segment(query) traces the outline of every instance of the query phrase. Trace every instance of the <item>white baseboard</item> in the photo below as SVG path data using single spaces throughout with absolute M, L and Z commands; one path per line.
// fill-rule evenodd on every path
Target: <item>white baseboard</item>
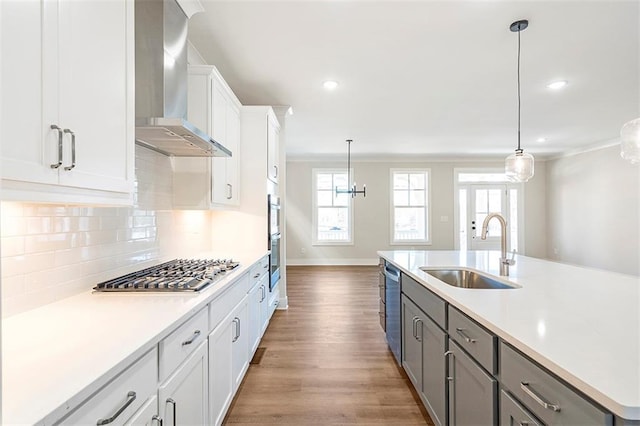
M 288 308 L 288 298 L 286 295 L 285 297 L 281 297 L 280 296 L 278 305 L 276 309 L 281 310 L 287 310 Z
M 348 259 L 342 258 L 338 259 L 332 258 L 296 258 L 298 259 L 290 258 L 286 258 L 286 266 L 331 266 L 342 265 L 365 266 L 376 266 L 379 262 L 378 258 L 364 259 L 361 258 L 357 259 Z

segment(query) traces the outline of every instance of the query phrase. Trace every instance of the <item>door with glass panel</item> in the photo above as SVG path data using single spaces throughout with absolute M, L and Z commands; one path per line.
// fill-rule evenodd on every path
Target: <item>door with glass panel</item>
M 468 233 L 468 248 L 471 250 L 496 250 L 500 249 L 500 240 L 501 234 L 499 222 L 494 219 L 489 223 L 488 234 L 486 240 L 481 240 L 481 233 L 483 221 L 489 213 L 500 213 L 503 217 L 508 218 L 507 211 L 507 187 L 503 184 L 470 184 L 460 188 L 460 196 L 466 198 L 465 202 L 460 204 L 466 204 L 466 209 L 461 205 L 460 211 L 461 215 L 461 224 L 466 224 L 465 227 Z

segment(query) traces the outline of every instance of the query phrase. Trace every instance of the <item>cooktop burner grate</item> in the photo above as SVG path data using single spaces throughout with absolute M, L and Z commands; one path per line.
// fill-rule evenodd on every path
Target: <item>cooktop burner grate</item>
M 220 280 L 230 271 L 238 267 L 239 263 L 231 259 L 177 259 L 96 284 L 94 291 L 107 292 L 166 292 L 199 291 L 216 281 Z

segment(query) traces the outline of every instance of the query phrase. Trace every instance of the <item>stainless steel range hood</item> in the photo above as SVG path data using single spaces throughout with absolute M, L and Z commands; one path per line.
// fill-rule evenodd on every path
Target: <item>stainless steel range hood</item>
M 188 78 L 187 63 L 187 42 L 188 20 L 185 14 L 175 0 L 135 0 L 135 57 L 136 143 L 169 156 L 190 157 L 230 157 L 233 153 L 187 120 L 187 82 Z

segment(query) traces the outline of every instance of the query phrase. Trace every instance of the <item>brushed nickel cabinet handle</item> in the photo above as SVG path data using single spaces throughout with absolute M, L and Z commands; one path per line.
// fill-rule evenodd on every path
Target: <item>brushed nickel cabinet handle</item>
M 76 137 L 74 132 L 69 129 L 64 129 L 63 133 L 68 133 L 71 135 L 72 151 L 72 163 L 70 166 L 66 166 L 65 165 L 64 170 L 69 171 L 76 167 Z
M 254 275 L 253 278 L 255 279 L 259 277 L 260 275 L 260 273 L 258 273 Z
M 127 394 L 127 399 L 123 405 L 110 417 L 105 419 L 100 419 L 96 422 L 98 426 L 105 425 L 109 424 L 116 420 L 116 419 L 124 410 L 130 406 L 132 402 L 136 399 L 136 392 L 130 390 Z
M 173 406 L 173 425 L 171 426 L 176 426 L 177 424 L 176 417 L 177 419 L 177 405 L 176 401 L 171 398 L 166 399 L 166 403 L 174 405 Z
M 473 338 L 469 337 L 463 328 L 456 328 L 456 332 L 468 343 L 476 343 L 477 340 Z
M 62 130 L 59 126 L 55 125 L 51 125 L 50 127 L 52 130 L 56 130 L 58 133 L 58 162 L 50 165 L 51 168 L 55 169 L 59 168 L 62 164 L 63 148 L 63 132 Z
M 543 407 L 552 411 L 556 412 L 560 412 L 561 410 L 560 406 L 556 404 L 549 403 L 543 396 L 541 396 L 538 392 L 534 391 L 529 382 L 521 382 L 520 385 L 521 389 L 535 401 Z
M 228 199 L 232 199 L 233 195 L 233 186 L 230 184 L 228 183 L 226 184 L 228 189 L 228 194 L 226 198 Z
M 232 340 L 232 343 L 236 342 L 239 338 L 240 337 L 239 326 L 239 318 L 235 317 L 233 320 L 233 322 L 235 325 L 234 336 Z
M 421 324 L 424 322 L 419 318 L 417 318 L 416 325 L 416 340 L 419 340 L 417 341 L 422 342 L 423 339 L 422 330 L 418 336 L 418 330 L 420 329 L 421 331 L 421 326 L 419 329 L 418 325 L 419 323 Z
M 273 166 L 275 170 L 274 178 L 275 176 L 277 179 L 278 175 L 278 166 L 276 165 Z
M 163 426 L 163 421 L 161 417 L 158 416 L 160 415 L 155 414 L 157 415 L 153 415 L 151 420 L 152 424 L 154 422 L 158 422 L 159 426 Z
M 444 353 L 445 361 L 445 365 L 447 374 L 446 379 L 449 386 L 449 416 L 451 421 L 450 424 L 456 425 L 455 418 L 455 405 L 456 401 L 455 394 L 455 365 L 452 365 L 449 369 L 449 355 L 455 360 L 455 356 L 452 351 L 448 351 Z
M 190 339 L 186 340 L 187 341 L 182 342 L 182 346 L 184 346 L 192 344 L 197 337 L 201 334 L 201 331 L 196 329 Z

